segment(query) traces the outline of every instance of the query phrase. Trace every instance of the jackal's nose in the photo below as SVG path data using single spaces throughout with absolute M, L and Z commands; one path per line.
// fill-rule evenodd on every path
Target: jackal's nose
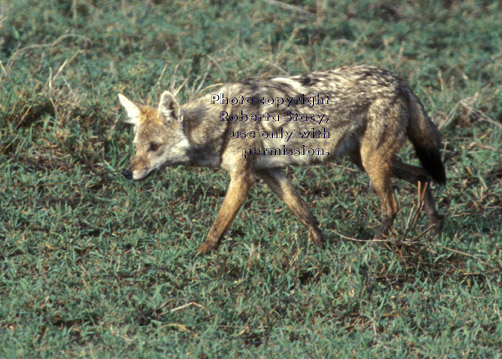
M 133 175 L 131 171 L 129 170 L 124 170 L 122 173 L 123 176 L 127 179 L 132 179 L 133 177 Z

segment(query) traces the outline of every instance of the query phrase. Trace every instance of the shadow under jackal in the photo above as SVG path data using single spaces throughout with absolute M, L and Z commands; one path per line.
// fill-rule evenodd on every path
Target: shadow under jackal
M 307 165 L 321 163 L 347 156 L 362 170 L 368 173 L 381 204 L 381 223 L 375 235 L 375 240 L 385 237 L 398 211 L 391 183 L 392 176 L 419 185 L 424 191 L 424 210 L 436 232 L 441 232 L 442 218 L 436 211 L 430 187 L 431 180 L 443 184 L 446 180 L 444 167 L 440 157 L 440 134 L 416 96 L 402 79 L 384 70 L 366 66 L 354 66 L 290 77 L 252 80 L 226 85 L 215 91 L 180 106 L 172 94 L 164 91 L 157 109 L 137 105 L 119 93 L 119 98 L 128 115 L 127 122 L 134 125 L 134 142 L 135 154 L 128 169 L 122 173 L 127 179 L 140 180 L 167 166 L 182 164 L 193 166 L 221 167 L 230 174 L 230 183 L 222 206 L 199 252 L 205 253 L 216 247 L 221 238 L 230 226 L 256 178 L 261 178 L 275 192 L 306 227 L 310 238 L 319 246 L 323 246 L 322 235 L 314 217 L 282 170 L 286 165 Z M 409 165 L 400 161 L 396 155 L 407 139 L 412 143 L 423 168 Z

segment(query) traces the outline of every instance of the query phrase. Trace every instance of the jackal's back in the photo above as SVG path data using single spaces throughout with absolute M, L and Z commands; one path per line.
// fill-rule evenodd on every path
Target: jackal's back
M 376 143 L 384 143 L 389 136 L 398 147 L 406 136 L 409 118 L 409 100 L 404 94 L 411 91 L 401 78 L 389 72 L 369 66 L 346 67 L 296 76 L 265 79 L 251 79 L 225 86 L 184 106 L 191 139 L 202 148 L 210 148 L 218 153 L 233 153 L 244 156 L 258 168 L 280 167 L 291 164 L 306 164 L 325 161 L 357 152 L 363 135 Z M 211 163 L 223 160 L 214 158 Z

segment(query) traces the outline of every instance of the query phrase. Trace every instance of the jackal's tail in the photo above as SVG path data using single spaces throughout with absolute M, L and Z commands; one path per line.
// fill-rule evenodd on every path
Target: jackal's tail
M 407 135 L 414 147 L 417 155 L 423 167 L 435 182 L 443 185 L 446 181 L 446 176 L 444 166 L 441 160 L 440 149 L 441 143 L 440 134 L 435 124 L 430 119 L 424 109 L 417 96 L 412 93 L 408 88 L 406 92 L 409 106 L 409 122 L 407 131 Z

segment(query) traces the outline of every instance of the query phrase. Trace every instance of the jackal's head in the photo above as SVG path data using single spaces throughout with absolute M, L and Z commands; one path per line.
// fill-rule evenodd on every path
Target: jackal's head
M 134 138 L 133 145 L 136 153 L 130 163 L 130 167 L 122 173 L 127 179 L 140 180 L 144 179 L 150 174 L 167 166 L 187 162 L 189 158 L 188 153 L 190 146 L 189 142 L 183 131 L 183 121 L 181 108 L 172 94 L 166 91 L 162 94 L 157 110 L 146 106 L 139 106 L 134 103 L 121 94 L 118 95 L 121 103 L 127 113 L 128 118 L 126 122 L 134 125 Z

